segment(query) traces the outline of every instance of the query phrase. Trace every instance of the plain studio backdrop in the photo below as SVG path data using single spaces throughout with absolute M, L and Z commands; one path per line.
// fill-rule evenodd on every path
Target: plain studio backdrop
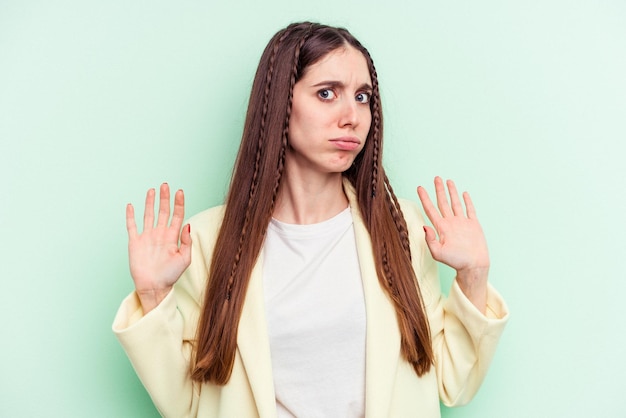
M 159 416 L 109 328 L 118 304 L 134 288 L 128 272 L 124 212 L 128 201 L 141 208 L 146 190 L 165 181 L 186 191 L 189 215 L 222 202 L 240 137 L 251 81 L 263 47 L 275 31 L 293 21 L 310 20 L 348 27 L 371 51 L 379 72 L 386 127 L 385 163 L 398 195 L 416 200 L 415 187 L 422 184 L 432 193 L 434 175 L 455 179 L 460 189 L 471 191 L 493 255 L 491 281 L 510 304 L 512 316 L 484 385 L 470 406 L 443 410 L 443 417 L 626 417 L 623 379 L 626 375 L 625 308 L 626 208 L 624 146 L 626 139 L 626 3 L 622 1 L 385 1 L 312 1 L 301 4 L 287 0 L 234 2 L 200 1 L 0 1 L 0 167 L 2 177 L 0 277 L 0 417 L 155 417 Z M 453 278 L 450 270 L 441 269 L 445 291 Z

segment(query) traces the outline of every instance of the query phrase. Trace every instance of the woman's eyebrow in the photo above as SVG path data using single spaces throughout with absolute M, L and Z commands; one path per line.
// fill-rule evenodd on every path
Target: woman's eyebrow
M 343 82 L 332 80 L 326 80 L 328 81 L 323 81 L 315 84 L 310 87 L 326 87 L 337 88 L 341 89 L 345 88 L 345 84 Z M 366 90 L 370 91 L 374 89 L 373 88 L 370 84 L 366 83 L 362 83 L 357 89 L 358 90 Z

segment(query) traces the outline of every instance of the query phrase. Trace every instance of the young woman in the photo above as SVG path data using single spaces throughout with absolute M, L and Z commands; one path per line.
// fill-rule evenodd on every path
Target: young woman
M 469 195 L 463 194 L 464 208 L 453 182 L 435 179 L 437 209 L 423 188 L 417 188 L 420 200 L 435 229 L 425 226 L 417 205 L 396 198 L 382 166 L 382 112 L 376 71 L 367 50 L 346 30 L 307 22 L 291 25 L 275 34 L 263 53 L 252 88 L 242 141 L 225 205 L 197 214 L 183 227 L 184 193 L 177 190 L 170 223 L 170 193 L 167 184 L 161 185 L 158 216 L 154 214 L 155 190 L 147 192 L 142 233 L 138 233 L 131 204 L 127 208 L 130 267 L 136 290 L 121 304 L 113 328 L 156 406 L 164 416 L 241 417 L 350 417 L 439 416 L 439 399 L 450 406 L 470 401 L 485 375 L 508 314 L 503 300 L 487 282 L 489 259 L 486 243 Z M 442 298 L 434 259 L 458 271 L 448 299 Z

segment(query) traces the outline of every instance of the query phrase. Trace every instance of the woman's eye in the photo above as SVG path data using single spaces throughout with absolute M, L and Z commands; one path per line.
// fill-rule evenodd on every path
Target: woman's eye
M 330 89 L 323 89 L 318 92 L 318 95 L 321 99 L 326 100 L 332 100 L 334 97 L 335 99 L 335 93 Z
M 360 93 L 355 96 L 357 102 L 364 104 L 370 103 L 369 102 L 371 95 L 370 93 Z

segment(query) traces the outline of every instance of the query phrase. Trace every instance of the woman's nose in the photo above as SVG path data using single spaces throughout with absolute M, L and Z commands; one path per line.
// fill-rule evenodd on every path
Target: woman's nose
M 358 103 L 354 100 L 343 100 L 341 104 L 341 108 L 340 123 L 341 126 L 349 126 L 356 127 L 359 122 L 358 108 L 357 107 Z

